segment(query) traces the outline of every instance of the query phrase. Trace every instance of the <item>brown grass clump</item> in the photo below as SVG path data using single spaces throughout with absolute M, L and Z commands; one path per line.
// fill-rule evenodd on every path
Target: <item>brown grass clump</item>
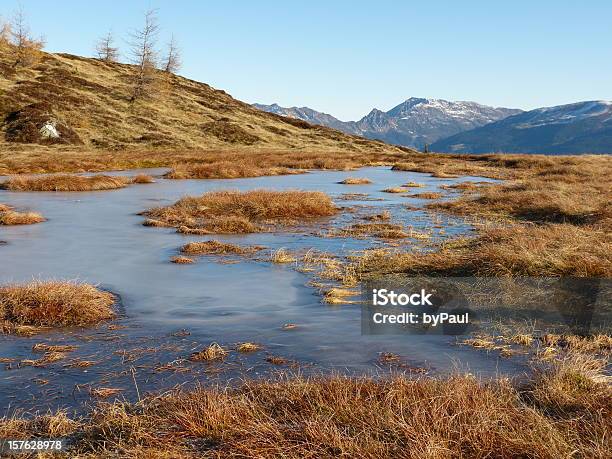
M 0 185 L 0 189 L 12 191 L 67 192 L 95 191 L 102 190 L 111 190 L 125 187 L 129 184 L 129 179 L 122 177 L 117 177 L 101 175 L 89 177 L 65 174 L 60 175 L 36 176 L 15 176 L 8 179 Z
M 102 387 L 100 388 L 92 388 L 90 389 L 90 393 L 93 397 L 100 398 L 108 398 L 116 395 L 121 393 L 124 389 L 116 388 Z
M 388 210 L 384 210 L 383 212 L 377 214 L 373 214 L 365 216 L 364 219 L 368 221 L 387 221 L 391 219 L 391 214 Z
M 374 237 L 384 239 L 401 239 L 409 237 L 409 233 L 405 232 L 403 226 L 399 224 L 387 223 L 360 223 L 354 224 L 347 228 L 340 231 L 339 235 L 343 237 L 353 237 L 357 238 L 370 237 Z
M 181 247 L 181 252 L 193 255 L 226 255 L 230 254 L 235 255 L 245 255 L 254 253 L 263 249 L 262 247 L 256 246 L 241 246 L 233 244 L 220 242 L 215 240 L 208 240 L 206 241 L 189 243 Z
M 32 348 L 32 352 L 71 352 L 77 349 L 79 346 L 71 345 L 52 345 L 45 343 L 36 343 Z
M 178 165 L 164 177 L 171 179 L 230 179 L 256 177 L 265 176 L 290 175 L 302 173 L 302 171 L 285 167 L 265 166 L 261 167 L 251 163 L 224 161 L 215 161 L 215 162 L 204 164 L 198 164 Z
M 347 298 L 352 297 L 359 295 L 359 292 L 357 291 L 341 288 L 331 288 L 323 292 L 324 293 L 322 302 L 329 304 L 346 304 L 355 303 L 355 301 L 348 300 Z
M 364 177 L 349 177 L 337 183 L 341 184 L 350 185 L 355 185 L 370 184 L 373 182 L 369 179 Z
M 200 231 L 208 233 L 250 233 L 264 230 L 261 225 L 282 224 L 290 224 L 298 220 L 309 220 L 319 217 L 332 216 L 338 212 L 330 197 L 323 192 L 253 190 L 244 192 L 236 191 L 219 191 L 209 192 L 199 197 L 186 197 L 171 206 L 152 209 L 143 214 L 149 218 L 176 227 L 181 227 L 181 232 L 199 234 Z
M 389 188 L 383 189 L 382 192 L 391 193 L 404 193 L 408 192 L 408 190 L 404 188 L 400 187 L 391 187 Z
M 11 210 L 7 210 L 3 211 L 0 208 L 0 225 L 27 225 L 41 223 L 47 220 L 41 215 L 37 213 L 31 212 L 18 212 Z
M 296 257 L 284 248 L 280 248 L 274 251 L 273 251 L 270 257 L 270 261 L 277 264 L 292 263 L 296 261 Z
M 411 198 L 426 199 L 437 199 L 441 198 L 444 194 L 437 192 L 422 192 L 424 193 L 419 193 L 407 195 L 407 197 Z
M 414 187 L 416 188 L 425 187 L 425 184 L 414 182 L 409 182 L 401 186 L 404 187 L 409 188 Z
M 439 251 L 423 253 L 419 252 L 368 253 L 357 263 L 362 274 L 402 273 L 415 274 L 473 276 L 554 276 L 609 277 L 612 272 L 611 242 L 596 232 L 567 224 L 554 224 L 542 226 L 518 225 L 482 230 L 479 238 L 458 240 L 451 244 L 441 245 Z
M 236 347 L 236 351 L 245 353 L 258 351 L 262 349 L 262 346 L 258 344 L 249 342 L 243 342 L 245 343 L 241 343 Z
M 223 360 L 227 355 L 227 351 L 220 346 L 219 344 L 215 343 L 211 343 L 209 346 L 198 352 L 193 353 L 190 357 L 190 360 L 195 361 L 206 361 Z
M 0 287 L 0 320 L 9 327 L 22 326 L 45 326 L 54 327 L 91 325 L 104 320 L 113 318 L 115 314 L 112 308 L 116 298 L 110 293 L 102 291 L 91 285 L 78 283 L 70 281 L 35 281 L 28 284 L 16 285 L 9 285 Z
M 138 184 L 150 184 L 155 182 L 155 180 L 149 175 L 141 173 L 142 174 L 138 174 L 131 179 L 131 183 Z
M 292 458 L 341 456 L 367 458 L 399 457 L 420 458 L 451 457 L 523 457 L 546 458 L 577 457 L 601 458 L 609 457 L 612 422 L 612 388 L 601 381 L 597 364 L 588 359 L 568 359 L 560 364 L 554 364 L 534 373 L 526 384 L 513 385 L 506 379 L 483 381 L 470 376 L 455 376 L 443 379 L 425 376 L 413 378 L 405 376 L 354 378 L 342 376 L 316 377 L 281 377 L 271 380 L 248 380 L 238 388 L 200 387 L 189 390 L 178 390 L 155 397 L 150 397 L 135 405 L 120 402 L 101 404 L 79 422 L 61 421 L 64 436 L 69 433 L 74 440 L 69 454 L 76 457 L 108 458 L 120 450 L 122 457 L 281 457 Z M 48 425 L 35 418 L 13 416 L 0 420 L 0 435 L 6 438 L 50 437 Z M 385 363 L 396 364 L 399 356 L 390 354 L 381 356 Z
M 180 264 L 193 264 L 194 262 L 195 261 L 191 258 L 183 256 L 175 256 L 170 259 L 171 263 Z

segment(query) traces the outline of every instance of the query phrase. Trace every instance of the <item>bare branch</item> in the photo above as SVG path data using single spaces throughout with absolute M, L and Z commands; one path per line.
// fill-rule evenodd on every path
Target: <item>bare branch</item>
M 106 62 L 117 62 L 119 58 L 119 53 L 118 48 L 113 45 L 115 41 L 113 35 L 110 30 L 104 37 L 100 38 L 96 45 L 96 53 L 100 59 Z
M 25 14 L 21 4 L 14 16 L 8 29 L 9 37 L 9 41 L 13 48 L 13 53 L 15 57 L 15 61 L 14 66 L 20 65 L 25 66 L 31 65 L 36 59 L 40 51 L 44 46 L 44 38 L 35 39 L 32 35 L 27 23 Z
M 150 89 L 155 77 L 155 71 L 157 66 L 158 56 L 156 45 L 159 29 L 156 10 L 150 10 L 145 13 L 145 22 L 143 28 L 135 31 L 130 34 L 130 60 L 136 67 L 136 72 L 133 90 L 132 100 L 148 95 Z
M 167 54 L 164 60 L 163 68 L 164 72 L 176 74 L 180 69 L 182 65 L 181 52 L 179 47 L 173 34 L 169 43 L 168 42 Z

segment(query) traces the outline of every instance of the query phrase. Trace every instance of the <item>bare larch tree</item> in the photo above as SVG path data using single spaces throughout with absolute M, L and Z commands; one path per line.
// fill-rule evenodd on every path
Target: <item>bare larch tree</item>
M 132 96 L 132 101 L 150 95 L 155 80 L 158 55 L 156 49 L 156 45 L 159 29 L 156 10 L 150 10 L 145 13 L 145 22 L 143 28 L 135 31 L 131 33 L 129 42 L 130 46 L 131 61 L 136 67 Z
M 179 47 L 173 34 L 171 39 L 167 46 L 167 53 L 164 59 L 163 64 L 163 70 L 168 73 L 176 74 L 180 69 L 182 65 L 181 52 Z
M 99 58 L 100 59 L 106 62 L 117 62 L 119 57 L 119 52 L 118 48 L 114 46 L 115 41 L 113 35 L 110 30 L 104 37 L 100 38 L 96 45 L 96 52 Z
M 20 6 L 14 16 L 8 29 L 9 41 L 12 46 L 14 58 L 14 66 L 27 66 L 36 61 L 40 51 L 44 46 L 44 41 L 42 38 L 38 39 L 33 38 L 30 31 L 23 8 Z

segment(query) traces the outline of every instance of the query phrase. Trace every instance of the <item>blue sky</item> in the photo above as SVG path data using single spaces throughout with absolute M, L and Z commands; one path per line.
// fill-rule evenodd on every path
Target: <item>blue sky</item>
M 55 1 L 21 0 L 33 31 L 46 37 L 48 50 L 91 56 L 96 38 L 111 28 L 118 37 L 125 38 L 129 30 L 141 24 L 143 12 L 149 8 L 158 8 L 164 43 L 173 32 L 182 46 L 184 63 L 181 74 L 224 90 L 243 101 L 306 106 L 332 114 L 343 120 L 358 119 L 375 107 L 385 111 L 411 96 L 475 101 L 486 104 L 527 109 L 593 99 L 612 99 L 612 1 L 434 1 L 285 1 L 133 0 L 94 2 L 70 0 Z M 20 3 L 16 0 L 0 0 L 0 14 L 6 19 Z

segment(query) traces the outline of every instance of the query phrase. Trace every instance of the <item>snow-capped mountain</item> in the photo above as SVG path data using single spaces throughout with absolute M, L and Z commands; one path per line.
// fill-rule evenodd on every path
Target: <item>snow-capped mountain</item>
M 446 100 L 417 98 L 412 97 L 386 112 L 375 109 L 358 121 L 343 122 L 330 115 L 318 112 L 306 107 L 299 108 L 295 107 L 289 108 L 280 107 L 276 104 L 269 105 L 253 104 L 258 109 L 296 118 L 337 129 L 341 131 L 387 142 L 421 149 L 426 144 L 430 144 L 438 140 L 521 112 L 522 110 L 492 107 L 471 102 L 451 102 Z
M 505 152 L 558 154 L 577 153 L 612 153 L 612 101 L 587 101 L 564 105 L 541 108 L 525 112 L 440 140 L 431 146 L 431 151 L 443 151 L 463 153 Z
M 275 103 L 270 105 L 256 104 L 252 106 L 260 110 L 292 118 L 300 119 L 310 123 L 329 127 L 348 133 L 357 135 L 361 134 L 353 122 L 344 122 L 328 114 L 316 111 L 307 107 L 294 107 L 288 108 L 282 107 Z

